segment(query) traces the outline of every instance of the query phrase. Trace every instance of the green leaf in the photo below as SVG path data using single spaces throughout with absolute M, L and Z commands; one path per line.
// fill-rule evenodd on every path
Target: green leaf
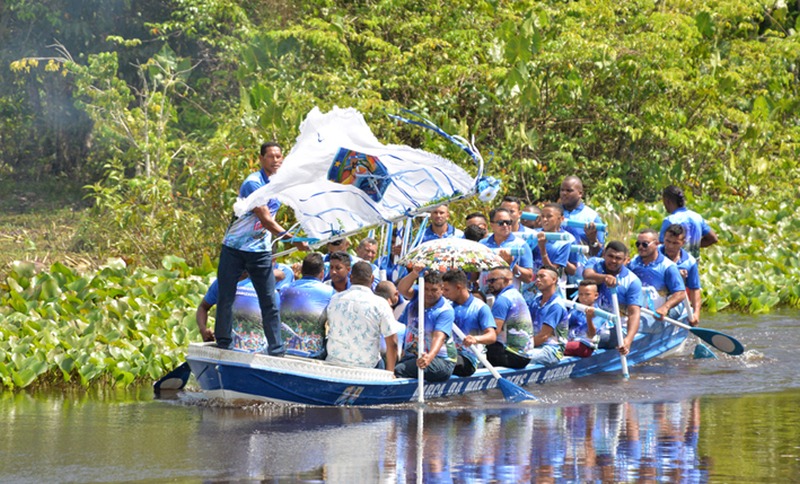
M 711 15 L 707 12 L 699 12 L 695 17 L 695 23 L 697 28 L 700 33 L 704 38 L 709 39 L 713 37 L 714 32 L 715 28 Z

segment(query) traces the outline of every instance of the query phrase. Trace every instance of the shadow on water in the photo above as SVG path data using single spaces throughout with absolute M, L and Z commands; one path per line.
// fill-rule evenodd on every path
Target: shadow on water
M 800 395 L 795 352 L 800 339 L 798 318 L 774 315 L 733 320 L 716 317 L 714 327 L 730 333 L 749 346 L 746 355 L 734 359 L 723 355 L 717 360 L 691 360 L 691 346 L 680 355 L 633 367 L 629 382 L 614 374 L 528 387 L 541 401 L 525 405 L 505 403 L 500 390 L 429 403 L 422 410 L 413 405 L 372 408 L 323 408 L 258 404 L 228 408 L 190 391 L 154 402 L 149 386 L 127 391 L 4 393 L 0 397 L 0 425 L 4 430 L 0 446 L 0 480 L 4 482 L 87 482 L 136 480 L 225 481 L 257 480 L 339 482 L 524 482 L 534 481 L 789 482 L 800 476 Z

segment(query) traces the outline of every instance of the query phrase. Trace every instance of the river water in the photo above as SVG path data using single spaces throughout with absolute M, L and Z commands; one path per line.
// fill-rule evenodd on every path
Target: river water
M 540 399 L 536 404 L 506 404 L 499 390 L 445 401 L 431 401 L 422 409 L 412 405 L 383 408 L 316 408 L 262 404 L 235 408 L 218 406 L 192 390 L 156 401 L 149 386 L 125 390 L 109 388 L 64 391 L 6 392 L 0 396 L 0 482 L 238 481 L 313 482 L 730 482 L 800 482 L 800 356 L 800 313 L 788 310 L 762 316 L 716 315 L 705 318 L 704 325 L 737 337 L 748 350 L 741 357 L 693 360 L 690 345 L 685 353 L 631 367 L 631 380 L 608 374 L 526 388 Z

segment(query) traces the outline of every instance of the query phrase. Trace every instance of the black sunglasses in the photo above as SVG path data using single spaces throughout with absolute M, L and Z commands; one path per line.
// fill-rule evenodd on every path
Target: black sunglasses
M 637 241 L 636 240 L 635 245 L 637 248 L 646 248 L 652 243 L 650 242 L 644 242 Z
M 498 278 L 491 278 L 487 279 L 487 283 L 490 284 L 492 284 L 497 281 L 500 280 L 504 281 L 508 279 L 504 277 L 500 277 Z
M 330 245 L 337 246 L 342 244 L 344 240 L 345 239 L 340 239 L 335 241 L 329 242 Z
M 501 220 L 497 221 L 491 222 L 499 226 L 508 226 L 512 225 L 512 221 L 510 220 Z

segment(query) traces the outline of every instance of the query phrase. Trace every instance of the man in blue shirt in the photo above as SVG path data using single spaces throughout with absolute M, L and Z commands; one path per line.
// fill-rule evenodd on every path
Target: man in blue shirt
M 443 275 L 443 295 L 452 303 L 455 315 L 454 323 L 465 333 L 465 337 L 462 341 L 457 335 L 453 335 L 458 353 L 454 374 L 462 377 L 472 375 L 479 366 L 479 359 L 469 347 L 476 344 L 487 345 L 496 342 L 496 325 L 490 309 L 484 302 L 476 298 L 469 292 L 467 276 L 461 269 L 455 269 L 447 272 Z M 483 351 L 481 347 L 477 347 L 478 351 Z
M 275 298 L 275 283 L 272 260 L 272 236 L 283 237 L 287 232 L 273 219 L 280 205 L 277 200 L 271 199 L 267 204 L 256 208 L 240 217 L 232 220 L 225 234 L 221 248 L 217 274 L 218 278 L 219 296 L 215 329 L 215 337 L 218 347 L 226 349 L 230 347 L 232 340 L 232 307 L 234 302 L 238 280 L 243 271 L 247 271 L 251 279 L 259 301 L 264 332 L 269 344 L 268 353 L 274 356 L 281 356 L 286 353 L 280 333 L 281 329 L 280 315 Z M 244 198 L 269 182 L 269 177 L 275 174 L 282 164 L 283 156 L 280 146 L 276 143 L 264 143 L 261 147 L 259 158 L 261 169 L 246 178 L 239 190 L 239 197 Z M 308 246 L 305 242 L 294 244 L 299 250 L 309 251 Z
M 490 221 L 493 233 L 481 240 L 482 244 L 494 249 L 500 249 L 499 254 L 511 267 L 514 285 L 517 289 L 524 283 L 530 282 L 533 278 L 532 266 L 533 266 L 532 256 L 530 248 L 523 239 L 515 236 L 512 232 L 513 221 L 509 211 L 503 208 L 496 208 L 490 212 Z
M 421 243 L 433 240 L 452 237 L 459 238 L 463 238 L 463 232 L 448 223 L 449 217 L 449 207 L 443 204 L 436 207 L 430 213 L 429 220 L 429 224 L 426 228 L 421 239 Z
M 427 271 L 424 277 L 425 285 L 424 294 L 420 295 L 414 287 L 414 283 L 425 268 L 425 264 L 415 264 L 410 272 L 398 282 L 397 288 L 401 295 L 410 300 L 400 320 L 406 327 L 403 358 L 395 367 L 395 376 L 412 378 L 417 376 L 417 368 L 424 369 L 424 380 L 434 382 L 445 381 L 452 375 L 457 358 L 457 352 L 451 336 L 455 314 L 451 305 L 443 296 L 443 285 L 441 272 Z M 419 304 L 424 304 L 424 352 L 420 355 L 418 342 L 419 330 Z
M 539 292 L 529 305 L 533 326 L 534 336 L 533 341 L 535 348 L 531 354 L 531 363 L 549 366 L 556 364 L 563 358 L 564 348 L 566 343 L 568 330 L 568 314 L 563 300 L 558 293 L 558 273 L 553 267 L 542 267 L 537 271 L 535 284 Z
M 662 201 L 666 211 L 670 214 L 663 220 L 658 240 L 663 243 L 666 230 L 671 224 L 679 224 L 683 226 L 685 233 L 685 248 L 693 257 L 697 258 L 701 247 L 708 247 L 718 242 L 717 236 L 700 214 L 685 208 L 685 196 L 682 190 L 674 185 L 669 185 L 662 191 Z
M 701 295 L 701 285 L 697 260 L 690 254 L 682 248 L 685 242 L 685 234 L 683 226 L 679 224 L 674 224 L 668 227 L 664 235 L 664 242 L 658 249 L 665 257 L 677 264 L 680 273 L 684 280 L 692 310 L 691 315 L 687 320 L 690 325 L 695 326 L 699 325 L 699 317 L 702 304 Z
M 503 198 L 500 207 L 508 210 L 512 220 L 512 232 L 519 233 L 533 233 L 532 229 L 520 223 L 522 212 L 522 202 L 520 198 L 515 196 L 508 195 Z
M 286 344 L 288 353 L 301 356 L 316 356 L 322 350 L 324 329 L 320 321 L 320 317 L 335 292 L 332 287 L 321 282 L 324 271 L 324 264 L 320 253 L 312 252 L 303 259 L 301 271 L 303 277 L 280 290 L 280 309 L 281 319 L 284 326 L 284 340 Z
M 522 295 L 514 286 L 511 271 L 505 267 L 493 268 L 489 273 L 487 281 L 489 290 L 496 298 L 491 308 L 497 329 L 497 341 L 487 346 L 487 360 L 494 365 L 512 368 L 524 368 L 530 361 L 534 347 L 534 333 L 530 310 Z
M 628 248 L 621 241 L 611 241 L 605 247 L 602 258 L 596 257 L 589 260 L 583 274 L 584 279 L 592 280 L 599 284 L 599 296 L 597 306 L 608 312 L 613 312 L 612 297 L 612 290 L 617 292 L 621 314 L 627 327 L 627 333 L 622 342 L 618 342 L 615 331 L 609 328 L 599 332 L 600 336 L 598 347 L 606 349 L 618 348 L 621 354 L 627 355 L 634 338 L 639 330 L 641 317 L 641 308 L 643 299 L 642 284 L 639 278 L 624 265 L 628 257 Z
M 563 181 L 560 188 L 560 202 L 564 209 L 564 219 L 569 220 L 575 220 L 584 223 L 584 227 L 567 227 L 566 230 L 571 233 L 579 244 L 589 246 L 590 256 L 596 256 L 601 252 L 604 241 L 604 233 L 598 231 L 595 224 L 603 223 L 596 211 L 586 206 L 583 202 L 584 189 L 581 179 L 576 176 L 568 176 Z
M 685 298 L 685 287 L 677 265 L 658 251 L 657 234 L 653 229 L 645 228 L 638 234 L 636 244 L 638 255 L 631 260 L 627 267 L 641 280 L 644 298 L 643 305 L 661 316 L 668 316 L 676 319 L 680 317 L 683 311 L 683 302 Z M 649 324 L 644 329 L 648 332 L 656 332 L 663 329 L 663 324 L 647 318 Z

